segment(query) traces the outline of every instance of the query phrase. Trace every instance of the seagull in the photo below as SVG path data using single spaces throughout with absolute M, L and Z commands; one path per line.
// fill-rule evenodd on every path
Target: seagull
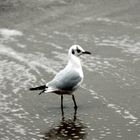
M 72 95 L 72 99 L 74 103 L 74 108 L 77 109 L 77 106 L 75 98 L 73 92 L 79 87 L 82 82 L 84 77 L 82 68 L 81 64 L 80 59 L 79 57 L 84 54 L 92 54 L 88 51 L 86 51 L 79 45 L 72 45 L 69 50 L 68 53 L 68 62 L 64 69 L 57 73 L 56 75 L 51 81 L 44 85 L 32 88 L 29 89 L 32 91 L 37 90 L 41 90 L 41 93 L 40 91 L 39 95 L 45 92 L 46 93 L 55 93 L 59 95 L 61 95 L 61 108 L 63 114 L 63 95 Z

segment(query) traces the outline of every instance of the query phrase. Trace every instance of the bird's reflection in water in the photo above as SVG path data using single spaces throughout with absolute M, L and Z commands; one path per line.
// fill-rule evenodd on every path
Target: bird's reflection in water
M 45 135 L 43 137 L 44 140 L 81 140 L 85 139 L 87 134 L 86 133 L 86 125 L 85 127 L 83 123 L 82 125 L 82 123 L 79 119 L 78 120 L 76 116 L 77 110 L 75 110 L 74 117 L 71 119 L 67 119 L 63 116 L 65 115 L 63 113 L 62 120 L 59 125 L 58 125 L 53 128 L 52 128 L 46 132 L 45 131 Z

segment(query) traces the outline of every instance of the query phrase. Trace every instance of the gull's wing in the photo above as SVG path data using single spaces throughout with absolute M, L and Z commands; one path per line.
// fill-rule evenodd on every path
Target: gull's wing
M 76 70 L 65 70 L 67 69 L 60 71 L 54 78 L 53 80 L 48 83 L 47 82 L 47 86 L 55 89 L 61 90 L 72 91 L 81 83 L 83 79 L 80 75 Z

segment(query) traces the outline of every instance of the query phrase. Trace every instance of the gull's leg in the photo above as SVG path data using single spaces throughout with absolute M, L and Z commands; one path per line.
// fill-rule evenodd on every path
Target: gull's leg
M 63 104 L 63 95 L 61 95 L 61 107 L 62 117 L 64 117 Z
M 38 94 L 40 95 L 44 92 L 46 91 L 44 90 L 43 90 Z
M 77 106 L 74 95 L 72 95 L 72 97 L 74 104 L 74 108 L 77 109 Z
M 76 114 L 77 116 L 77 109 L 78 108 L 74 107 L 74 117 L 73 121 L 76 121 L 77 117 Z

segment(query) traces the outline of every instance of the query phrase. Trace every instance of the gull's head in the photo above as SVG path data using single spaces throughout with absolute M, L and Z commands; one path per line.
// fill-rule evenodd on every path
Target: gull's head
M 86 51 L 79 45 L 72 45 L 69 50 L 69 55 L 72 56 L 77 56 L 77 57 L 84 54 L 92 54 L 88 51 Z

